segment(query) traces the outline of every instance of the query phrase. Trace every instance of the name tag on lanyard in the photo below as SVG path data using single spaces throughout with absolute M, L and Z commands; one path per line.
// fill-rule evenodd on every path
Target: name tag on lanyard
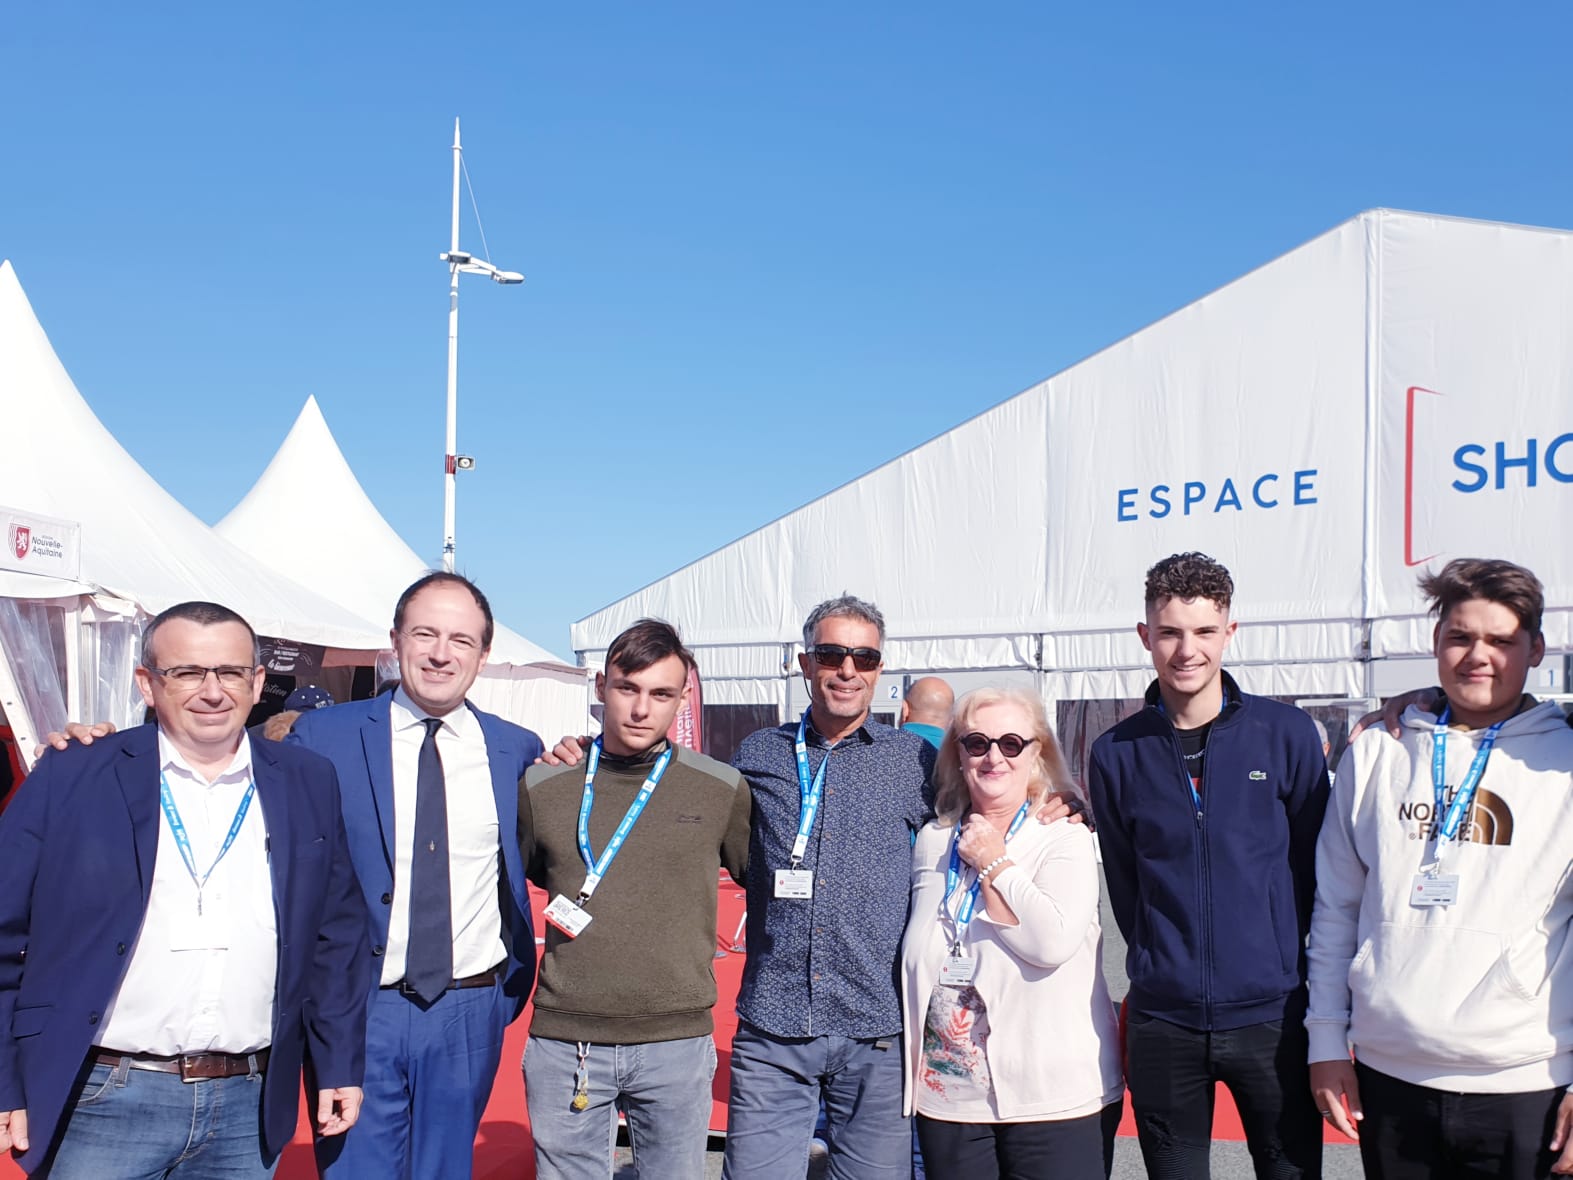
M 587 763 L 576 834 L 580 854 L 586 868 L 586 876 L 577 902 L 571 901 L 564 894 L 558 893 L 543 911 L 546 920 L 570 939 L 576 938 L 593 920 L 584 906 L 594 894 L 658 785 L 673 755 L 670 746 L 659 756 L 600 857 L 593 857 L 590 844 L 589 825 L 594 799 L 594 784 L 602 748 L 602 739 L 597 737 L 591 747 Z
M 1447 726 L 1452 713 L 1449 706 L 1442 711 L 1433 736 L 1432 771 L 1434 804 L 1433 813 L 1436 825 L 1434 863 L 1414 877 L 1409 903 L 1416 908 L 1446 907 L 1458 903 L 1460 876 L 1441 872 L 1443 864 L 1455 851 L 1456 843 L 1469 819 L 1478 786 L 1503 723 L 1499 721 L 1486 730 L 1464 779 L 1455 791 L 1451 804 L 1445 810 Z
M 177 907 L 171 916 L 169 949 L 175 951 L 229 950 L 229 926 L 227 906 L 215 904 L 210 896 L 199 914 L 194 908 Z
M 1451 906 L 1458 901 L 1459 877 L 1453 874 L 1441 875 L 1433 875 L 1422 873 L 1415 876 L 1409 903 L 1415 907 L 1422 908 Z
M 806 740 L 809 712 L 805 711 L 800 721 L 795 742 L 795 756 L 800 792 L 800 820 L 791 851 L 790 867 L 774 871 L 774 897 L 780 899 L 804 900 L 813 898 L 814 871 L 800 867 L 807 850 L 809 838 L 820 803 L 831 751 L 827 749 L 817 774 L 811 778 L 809 774 Z
M 562 894 L 557 894 L 544 910 L 544 916 L 547 921 L 570 939 L 576 938 L 592 921 L 592 915 Z
M 774 875 L 775 884 L 774 897 L 786 899 L 811 899 L 813 895 L 813 871 L 805 869 L 778 869 Z
M 971 985 L 974 981 L 976 966 L 976 961 L 969 957 L 958 955 L 949 955 L 942 963 L 939 974 L 939 982 L 945 986 L 959 987 Z

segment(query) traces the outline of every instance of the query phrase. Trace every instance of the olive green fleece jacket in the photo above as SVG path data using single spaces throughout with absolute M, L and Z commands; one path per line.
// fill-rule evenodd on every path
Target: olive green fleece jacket
M 747 781 L 732 767 L 680 747 L 586 908 L 593 920 L 574 940 L 546 924 L 530 1034 L 550 1039 L 615 1044 L 650 1043 L 711 1034 L 717 995 L 712 963 L 715 950 L 719 869 L 724 867 L 741 883 L 747 863 L 751 802 Z M 520 782 L 518 839 L 529 879 L 553 896 L 575 900 L 587 874 L 576 837 L 586 769 L 581 766 L 532 766 Z M 603 753 L 596 776 L 589 828 L 592 856 L 600 857 L 641 787 L 660 750 L 641 760 L 619 760 Z

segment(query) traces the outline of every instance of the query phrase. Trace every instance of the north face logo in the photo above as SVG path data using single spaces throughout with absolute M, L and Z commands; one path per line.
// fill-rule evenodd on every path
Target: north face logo
M 1481 786 L 1476 791 L 1474 803 L 1459 835 L 1460 840 L 1489 845 L 1511 845 L 1514 826 L 1513 814 L 1504 799 Z M 1409 838 L 1428 841 L 1434 838 L 1437 820 L 1431 800 L 1401 803 L 1397 812 L 1400 822 L 1410 825 Z M 1457 788 L 1447 790 L 1447 806 L 1451 804 Z

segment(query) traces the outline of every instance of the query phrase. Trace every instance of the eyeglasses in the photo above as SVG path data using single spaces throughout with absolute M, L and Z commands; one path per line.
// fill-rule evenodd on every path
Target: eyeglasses
M 822 668 L 839 668 L 850 655 L 856 670 L 864 672 L 873 671 L 881 665 L 882 653 L 878 648 L 862 647 L 850 648 L 842 645 L 832 644 L 815 644 L 807 651 Z
M 247 666 L 230 665 L 206 667 L 191 665 L 180 665 L 164 669 L 149 667 L 150 671 L 182 690 L 194 691 L 204 684 L 209 674 L 215 675 L 220 686 L 227 690 L 245 689 L 251 686 L 255 669 Z
M 1026 747 L 1034 742 L 1037 738 L 1023 738 L 1014 733 L 1007 733 L 996 738 L 991 738 L 979 732 L 971 732 L 958 738 L 956 743 L 971 757 L 984 757 L 991 747 L 997 745 L 1001 754 L 1007 758 L 1014 758 L 1020 755 Z

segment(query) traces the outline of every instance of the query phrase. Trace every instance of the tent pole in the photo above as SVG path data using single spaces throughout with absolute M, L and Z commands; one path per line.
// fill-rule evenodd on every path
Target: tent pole
M 456 117 L 454 134 L 450 250 L 450 297 L 448 321 L 448 353 L 447 364 L 444 499 L 444 539 L 442 553 L 442 563 L 444 571 L 453 572 L 455 567 L 457 369 L 458 329 L 460 180 L 461 168 L 460 124 Z
M 39 736 L 35 731 L 35 721 L 30 715 L 22 698 L 21 693 L 4 645 L 0 643 L 0 709 L 3 713 L 15 740 L 24 770 L 30 773 L 34 765 L 33 751 L 39 740 Z

